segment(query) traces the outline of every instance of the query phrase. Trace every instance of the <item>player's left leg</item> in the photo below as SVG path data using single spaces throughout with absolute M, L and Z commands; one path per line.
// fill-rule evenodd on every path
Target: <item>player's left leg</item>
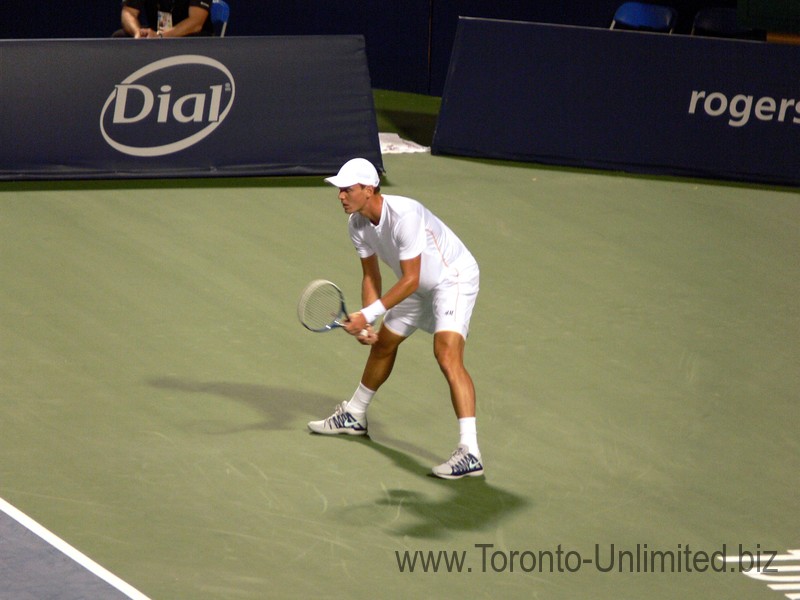
M 434 352 L 437 362 L 449 385 L 452 404 L 458 419 L 476 416 L 476 403 L 474 383 L 464 364 L 465 340 L 460 333 L 453 331 L 440 331 L 434 334 Z
M 459 422 L 460 443 L 447 462 L 433 468 L 432 473 L 440 478 L 457 479 L 467 476 L 478 476 L 483 474 L 484 470 L 477 442 L 475 389 L 472 379 L 463 363 L 465 341 L 460 333 L 451 331 L 439 331 L 434 336 L 434 353 L 438 363 L 449 385 L 452 404 Z
M 469 324 L 477 296 L 478 288 L 478 270 L 471 279 L 454 281 L 452 285 L 442 285 L 433 299 L 433 309 L 436 323 L 434 335 L 434 354 L 438 364 L 447 381 L 450 391 L 451 401 L 459 423 L 459 444 L 448 461 L 433 468 L 433 474 L 442 478 L 457 479 L 466 476 L 475 476 L 482 475 L 484 471 L 477 439 L 476 412 L 476 395 L 473 381 L 464 364 L 464 354 Z

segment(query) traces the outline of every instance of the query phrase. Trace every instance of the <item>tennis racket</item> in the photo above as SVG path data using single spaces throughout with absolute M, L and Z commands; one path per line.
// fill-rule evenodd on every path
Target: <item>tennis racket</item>
M 339 287 L 327 280 L 315 280 L 308 284 L 301 294 L 297 307 L 298 317 L 302 325 L 313 332 L 326 332 L 341 327 L 348 319 L 344 296 Z

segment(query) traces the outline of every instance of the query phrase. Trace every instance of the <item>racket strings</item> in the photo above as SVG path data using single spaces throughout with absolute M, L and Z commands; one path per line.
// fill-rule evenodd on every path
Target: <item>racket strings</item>
M 310 329 L 319 330 L 324 329 L 337 321 L 342 315 L 342 304 L 341 293 L 334 285 L 322 283 L 307 290 L 301 299 L 300 308 L 300 321 Z

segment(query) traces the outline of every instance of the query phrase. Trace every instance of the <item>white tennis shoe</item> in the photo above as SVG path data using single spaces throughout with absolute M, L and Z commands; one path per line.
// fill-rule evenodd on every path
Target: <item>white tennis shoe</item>
M 473 477 L 483 475 L 484 469 L 480 459 L 469 452 L 469 448 L 465 444 L 460 444 L 447 461 L 440 465 L 433 467 L 432 472 L 435 476 L 446 479 L 459 479 L 466 476 Z
M 315 433 L 326 435 L 344 434 L 349 435 L 367 435 L 367 420 L 366 415 L 357 418 L 347 410 L 347 402 L 343 402 L 336 407 L 334 414 L 327 418 L 322 420 L 309 422 L 307 425 L 310 430 Z

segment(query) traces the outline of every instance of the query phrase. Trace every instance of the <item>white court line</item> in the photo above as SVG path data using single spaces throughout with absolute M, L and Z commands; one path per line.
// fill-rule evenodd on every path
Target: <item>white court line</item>
M 4 500 L 0 497 L 0 510 L 65 555 L 133 600 L 150 600 L 149 598 L 115 575 L 67 543 L 32 519 Z

